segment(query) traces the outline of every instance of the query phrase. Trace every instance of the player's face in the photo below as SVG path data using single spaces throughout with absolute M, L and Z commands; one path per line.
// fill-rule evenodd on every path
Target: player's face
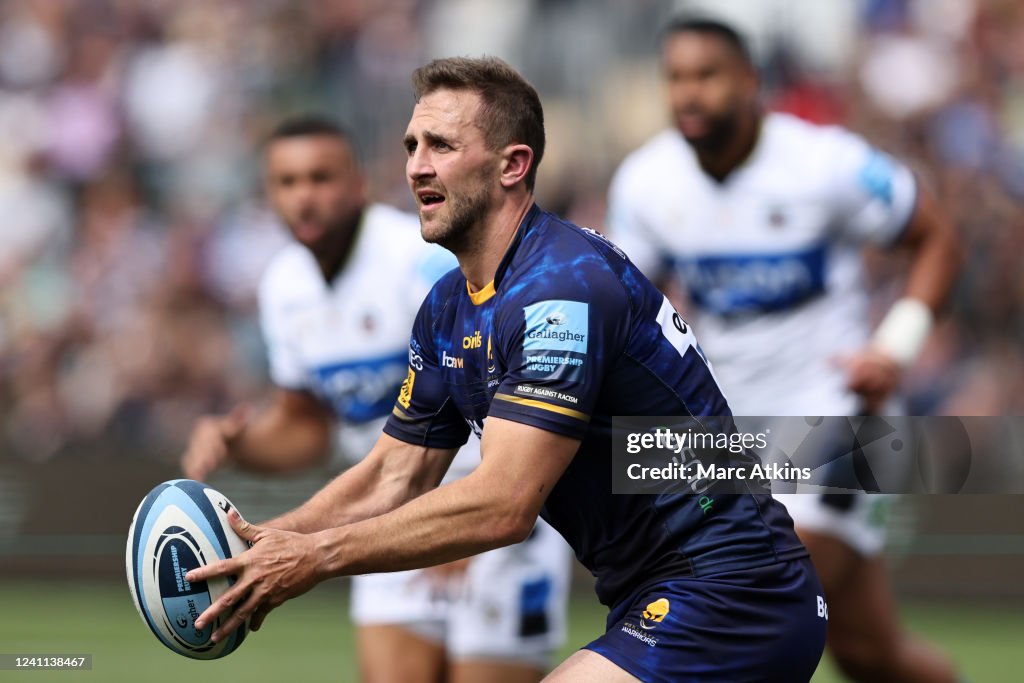
M 492 204 L 494 190 L 499 187 L 500 157 L 486 145 L 483 132 L 477 124 L 477 115 L 481 104 L 479 95 L 470 91 L 441 89 L 422 97 L 415 107 L 404 140 L 407 153 L 407 179 L 418 206 L 423 238 L 427 241 L 438 243 L 456 252 L 465 247 L 482 230 L 485 217 Z
M 710 151 L 722 148 L 733 135 L 743 112 L 753 107 L 757 97 L 757 79 L 753 71 L 728 43 L 716 36 L 691 32 L 684 32 L 667 37 L 662 49 L 662 65 L 674 123 L 691 145 Z
M 350 146 L 347 142 L 332 135 L 323 134 L 283 138 L 272 142 L 266 155 L 266 189 L 271 203 L 296 239 L 317 255 L 331 248 L 340 232 L 354 230 L 366 201 L 365 183 L 358 169 Z

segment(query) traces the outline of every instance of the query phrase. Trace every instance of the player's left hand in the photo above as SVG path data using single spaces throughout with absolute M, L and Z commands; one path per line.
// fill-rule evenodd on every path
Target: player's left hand
M 305 593 L 324 578 L 319 575 L 321 564 L 314 537 L 310 535 L 256 526 L 245 521 L 234 509 L 228 513 L 229 523 L 239 536 L 253 545 L 250 549 L 236 557 L 211 563 L 191 571 L 186 575 L 187 581 L 199 581 L 221 576 L 236 576 L 236 582 L 203 612 L 194 623 L 199 630 L 219 616 L 233 609 L 230 615 L 211 636 L 216 643 L 238 628 L 251 616 L 250 630 L 257 631 L 269 612 L 287 600 Z
M 896 361 L 883 352 L 870 346 L 855 353 L 838 358 L 838 363 L 847 371 L 847 389 L 862 397 L 864 410 L 869 414 L 879 414 L 888 398 L 898 387 L 902 374 L 902 368 Z

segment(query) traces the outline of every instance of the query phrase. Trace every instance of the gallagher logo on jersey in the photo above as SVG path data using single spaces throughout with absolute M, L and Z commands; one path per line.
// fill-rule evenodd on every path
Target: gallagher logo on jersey
M 524 307 L 525 327 L 523 346 L 525 373 L 530 377 L 573 381 L 581 379 L 587 355 L 587 341 L 589 330 L 589 307 L 587 303 L 565 300 L 546 300 Z

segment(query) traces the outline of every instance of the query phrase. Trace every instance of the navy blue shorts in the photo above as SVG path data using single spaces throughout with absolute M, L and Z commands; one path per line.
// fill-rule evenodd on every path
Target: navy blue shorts
M 645 586 L 614 608 L 608 617 L 606 634 L 586 646 L 644 682 L 687 683 L 803 683 L 809 681 L 820 660 L 826 640 L 827 612 L 824 595 L 809 559 L 803 558 L 746 571 L 728 572 L 695 578 L 673 579 Z

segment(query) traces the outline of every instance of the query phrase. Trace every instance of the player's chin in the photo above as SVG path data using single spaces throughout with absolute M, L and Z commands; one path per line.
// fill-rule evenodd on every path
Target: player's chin
M 443 243 L 450 231 L 447 223 L 443 221 L 435 214 L 425 214 L 422 210 L 420 213 L 421 235 L 424 240 L 429 243 Z

